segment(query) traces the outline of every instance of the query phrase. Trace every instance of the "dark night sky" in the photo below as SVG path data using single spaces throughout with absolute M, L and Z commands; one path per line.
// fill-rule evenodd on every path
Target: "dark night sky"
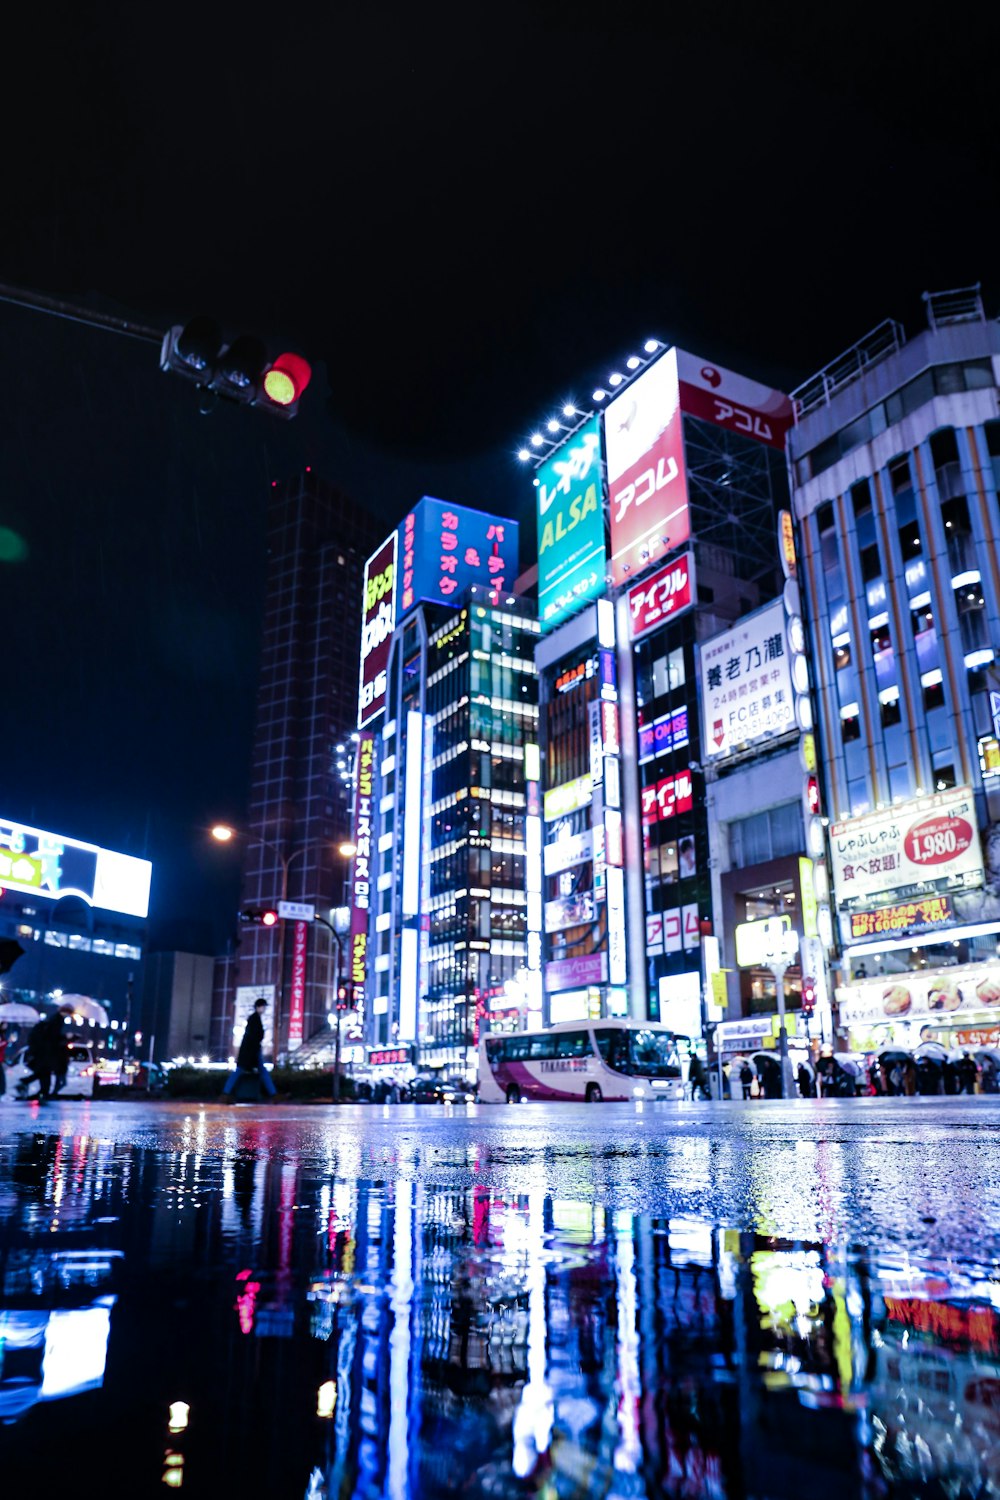
M 269 481 L 310 464 L 390 523 L 424 491 L 473 505 L 527 505 L 534 495 L 512 452 L 558 399 L 580 395 L 650 333 L 789 389 L 888 315 L 919 327 L 921 291 L 982 282 L 989 313 L 1000 308 L 993 225 L 999 152 L 995 110 L 996 24 L 975 8 L 909 7 L 900 30 L 876 7 L 835 7 L 820 20 L 804 6 L 659 8 L 622 5 L 540 24 L 526 8 L 419 9 L 289 7 L 258 22 L 243 8 L 107 6 L 38 15 L 5 38 L 2 281 L 128 313 L 158 328 L 209 311 L 228 327 L 301 349 L 321 369 L 293 424 L 230 408 L 200 418 L 191 387 L 159 372 L 154 348 L 0 304 L 0 523 L 25 539 L 27 557 L 0 562 L 7 645 L 0 812 L 155 859 L 154 914 L 163 921 L 208 915 L 217 942 L 226 932 L 236 890 L 203 832 L 217 812 L 239 817 L 246 793 L 264 556 L 262 525 Z

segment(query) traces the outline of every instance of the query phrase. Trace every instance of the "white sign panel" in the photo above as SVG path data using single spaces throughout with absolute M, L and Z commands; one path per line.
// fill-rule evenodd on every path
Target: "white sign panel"
M 56 901 L 68 896 L 75 896 L 94 908 L 142 918 L 148 915 L 152 864 L 147 860 L 105 849 L 67 836 L 45 831 L 11 820 L 0 820 L 0 888 L 37 898 Z
M 646 916 L 646 946 L 648 954 L 655 955 L 663 952 L 663 935 L 664 925 L 662 913 Z
M 315 906 L 311 904 L 286 901 L 278 901 L 278 914 L 281 919 L 286 920 L 313 922 L 315 918 Z
M 577 834 L 561 836 L 551 843 L 545 845 L 543 852 L 544 872 L 546 876 L 551 876 L 590 860 L 593 854 L 593 833 L 589 829 Z
M 983 884 L 983 863 L 972 789 L 959 787 L 911 800 L 866 816 L 833 825 L 830 829 L 830 855 L 836 895 L 841 911 L 931 890 L 977 888 Z
M 780 599 L 736 623 L 732 629 L 705 642 L 700 649 L 701 698 L 703 721 L 703 754 L 717 760 L 764 739 L 787 733 L 795 728 L 795 700 L 785 628 L 785 608 Z

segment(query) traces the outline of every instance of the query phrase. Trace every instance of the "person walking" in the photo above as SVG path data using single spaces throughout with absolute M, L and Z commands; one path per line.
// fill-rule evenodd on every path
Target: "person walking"
M 264 1033 L 262 1015 L 267 1003 L 265 999 L 259 997 L 255 1002 L 253 1011 L 248 1018 L 237 1056 L 235 1068 L 228 1079 L 223 1091 L 224 1099 L 231 1095 L 242 1077 L 256 1073 L 260 1085 L 268 1096 L 273 1099 L 277 1092 L 270 1074 L 263 1064 L 262 1053 Z
M 959 1084 L 959 1091 L 966 1094 L 975 1094 L 978 1077 L 978 1067 L 970 1052 L 967 1049 L 957 1063 L 956 1068 Z
M 751 1097 L 751 1090 L 754 1079 L 754 1074 L 748 1062 L 744 1062 L 741 1067 L 739 1075 L 740 1081 L 742 1086 L 743 1098 L 745 1100 Z
M 64 1046 L 63 1027 L 66 1010 L 62 1008 L 52 1015 L 41 1019 L 36 1023 L 29 1034 L 26 1059 L 32 1071 L 23 1079 L 18 1087 L 18 1095 L 22 1098 L 34 1097 L 41 1103 L 47 1102 L 52 1092 L 53 1073 L 61 1066 Z M 38 1083 L 39 1093 L 35 1096 L 29 1096 L 27 1090 L 32 1083 Z

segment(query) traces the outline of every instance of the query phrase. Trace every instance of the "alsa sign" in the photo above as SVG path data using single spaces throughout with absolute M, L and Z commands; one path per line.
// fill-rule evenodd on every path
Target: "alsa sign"
M 680 404 L 685 413 L 781 450 L 785 447 L 787 434 L 793 422 L 793 410 L 790 398 L 781 392 L 717 366 L 709 364 L 682 350 L 676 350 Z
M 628 598 L 632 639 L 636 640 L 668 619 L 688 609 L 692 604 L 693 553 L 688 552 L 641 584 L 629 591 Z
M 393 532 L 365 565 L 361 641 L 358 728 L 378 716 L 384 710 L 387 688 L 387 669 L 392 634 L 395 628 L 395 608 L 397 533 Z
M 598 417 L 593 417 L 551 455 L 537 475 L 539 580 L 538 584 L 539 618 L 543 631 L 553 628 L 585 602 L 604 590 L 606 563 Z
M 605 416 L 605 440 L 608 476 L 612 581 L 617 585 L 626 583 L 690 538 L 690 524 L 676 351 L 671 349 L 634 379 L 608 407 Z

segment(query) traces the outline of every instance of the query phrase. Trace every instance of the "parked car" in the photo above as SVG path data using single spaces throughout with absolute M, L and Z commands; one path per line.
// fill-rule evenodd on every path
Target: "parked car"
M 413 1103 L 464 1103 L 467 1097 L 460 1087 L 433 1075 L 417 1075 L 407 1086 L 407 1100 Z
M 59 1092 L 60 1097 L 93 1098 L 96 1068 L 91 1044 L 72 1041 L 69 1050 L 69 1063 L 65 1084 Z M 23 1090 L 24 1080 L 33 1073 L 27 1062 L 27 1046 L 21 1048 L 7 1068 L 7 1085 L 13 1097 L 25 1097 Z M 34 1097 L 37 1093 L 36 1085 L 31 1085 L 27 1097 Z

